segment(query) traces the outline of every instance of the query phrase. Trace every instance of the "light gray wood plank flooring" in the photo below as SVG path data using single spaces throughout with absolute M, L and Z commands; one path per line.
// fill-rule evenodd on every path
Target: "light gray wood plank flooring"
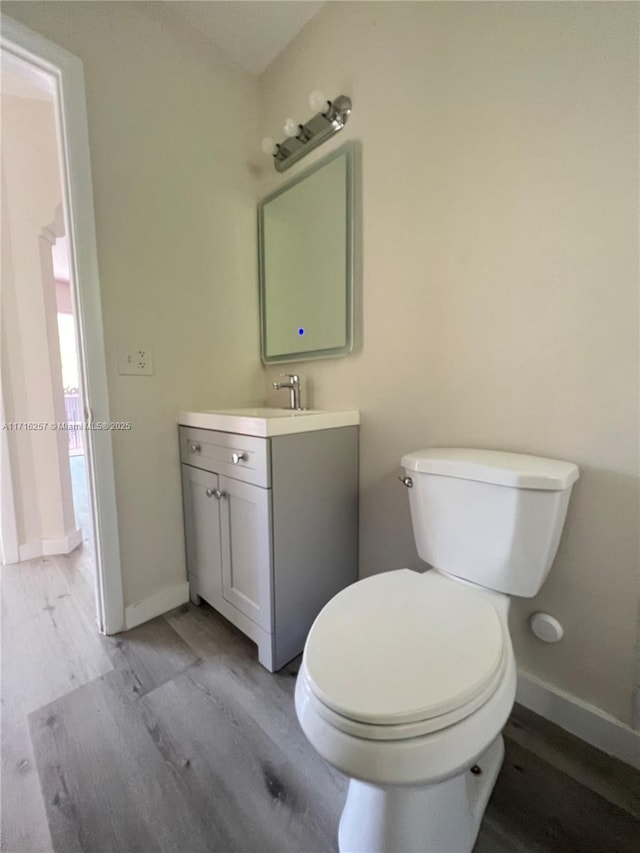
M 36 560 L 16 566 L 0 566 L 1 610 L 1 676 L 2 722 L 0 737 L 1 769 L 0 805 L 2 818 L 1 824 L 0 849 L 12 853 L 43 853 L 52 849 L 50 835 L 28 725 L 28 713 L 96 679 L 113 668 L 102 639 L 97 633 L 93 613 L 92 593 L 76 563 L 88 558 L 79 548 L 72 561 L 61 559 Z
M 508 837 L 526 839 L 528 851 L 575 851 L 579 853 L 630 853 L 640 848 L 640 823 L 631 815 L 548 763 L 542 758 L 508 738 L 505 761 L 487 810 L 487 824 L 497 823 Z
M 504 731 L 509 741 L 518 744 L 544 760 L 548 764 L 582 785 L 586 786 L 610 802 L 640 819 L 640 773 L 634 772 L 629 766 L 596 749 L 591 748 L 578 738 L 521 706 L 516 707 Z
M 51 558 L 0 569 L 2 593 L 2 853 L 134 853 L 200 853 L 330 853 L 337 849 L 337 826 L 347 781 L 318 757 L 298 728 L 293 703 L 296 661 L 274 676 L 258 665 L 255 646 L 207 606 L 187 606 L 117 637 L 100 637 L 96 631 L 86 561 L 81 552 L 68 558 Z M 640 774 L 517 706 L 506 730 L 506 759 L 481 829 L 474 853 L 527 853 L 531 851 L 629 853 L 640 848 Z

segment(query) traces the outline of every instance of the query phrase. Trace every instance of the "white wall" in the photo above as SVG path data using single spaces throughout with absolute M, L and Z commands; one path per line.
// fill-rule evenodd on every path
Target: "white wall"
M 406 493 L 395 478 L 402 453 L 432 445 L 495 447 L 576 461 L 581 470 L 555 567 L 537 599 L 514 601 L 511 623 L 517 657 L 522 668 L 630 724 L 638 591 L 638 166 L 637 5 L 621 3 L 344 3 L 329 3 L 261 77 L 261 134 L 280 138 L 284 116 L 310 117 L 307 94 L 318 87 L 330 97 L 343 93 L 353 97 L 353 112 L 345 131 L 282 177 L 266 166 L 260 194 L 264 194 L 349 138 L 362 141 L 362 225 L 361 344 L 358 353 L 342 360 L 290 365 L 307 378 L 313 406 L 361 408 L 361 575 L 420 564 L 413 545 Z M 549 611 L 565 625 L 566 637 L 555 647 L 538 642 L 528 631 L 527 616 L 537 609 Z
M 132 421 L 132 431 L 114 434 L 113 441 L 125 605 L 131 605 L 186 580 L 185 570 L 176 417 L 181 408 L 253 402 L 263 388 L 258 353 L 255 242 L 255 180 L 248 163 L 257 138 L 256 81 L 212 48 L 205 49 L 189 30 L 170 29 L 154 12 L 155 4 L 117 3 L 8 3 L 3 4 L 3 11 L 81 58 L 84 63 L 111 415 L 114 420 Z M 118 347 L 150 347 L 156 374 L 150 378 L 117 375 Z

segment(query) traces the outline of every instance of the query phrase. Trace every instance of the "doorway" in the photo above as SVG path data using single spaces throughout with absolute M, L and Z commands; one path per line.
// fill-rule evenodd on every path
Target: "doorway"
M 93 513 L 92 498 L 88 480 L 88 470 L 85 407 L 81 380 L 78 320 L 74 302 L 69 251 L 69 240 L 66 234 L 57 237 L 51 248 L 59 345 L 66 432 L 66 446 L 65 463 L 68 458 L 72 499 L 76 528 L 82 535 L 81 554 L 75 563 L 91 587 L 95 589 L 95 543 L 93 531 Z M 61 207 L 56 212 L 56 221 L 65 222 Z
M 95 423 L 110 423 L 92 195 L 83 74 L 80 60 L 2 14 L 2 75 L 11 78 L 14 98 L 31 98 L 31 110 L 22 110 L 22 119 L 40 102 L 42 114 L 49 104 L 56 145 L 59 198 L 40 219 L 39 247 L 41 299 L 29 302 L 22 287 L 33 286 L 33 269 L 12 275 L 21 241 L 34 237 L 24 227 L 12 227 L 3 215 L 3 243 L 9 247 L 7 269 L 3 260 L 1 392 L 2 435 L 0 436 L 0 543 L 3 563 L 42 554 L 71 553 L 81 544 L 91 555 L 90 566 L 84 560 L 95 594 L 98 630 L 110 635 L 124 629 L 123 605 L 111 440 L 109 429 L 95 430 Z M 36 155 L 31 169 L 8 181 L 24 187 L 40 182 L 44 189 L 44 163 L 48 156 L 35 145 Z M 39 490 L 50 489 L 35 500 Z

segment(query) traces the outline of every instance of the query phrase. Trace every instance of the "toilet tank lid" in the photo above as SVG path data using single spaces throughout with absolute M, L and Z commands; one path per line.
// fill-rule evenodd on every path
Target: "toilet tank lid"
M 579 478 L 579 468 L 573 463 L 541 457 L 501 451 L 464 448 L 431 448 L 407 454 L 401 460 L 402 467 L 409 471 L 445 476 L 519 488 L 547 490 L 563 490 L 568 488 Z

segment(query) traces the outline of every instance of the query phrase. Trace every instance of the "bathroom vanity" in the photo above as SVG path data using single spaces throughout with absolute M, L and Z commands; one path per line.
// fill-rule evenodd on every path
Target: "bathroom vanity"
M 193 602 L 203 598 L 257 644 L 259 661 L 270 671 L 277 670 L 302 651 L 311 623 L 327 601 L 357 578 L 358 412 L 294 411 L 282 409 L 257 408 L 220 411 L 179 413 L 179 429 L 188 578 Z

